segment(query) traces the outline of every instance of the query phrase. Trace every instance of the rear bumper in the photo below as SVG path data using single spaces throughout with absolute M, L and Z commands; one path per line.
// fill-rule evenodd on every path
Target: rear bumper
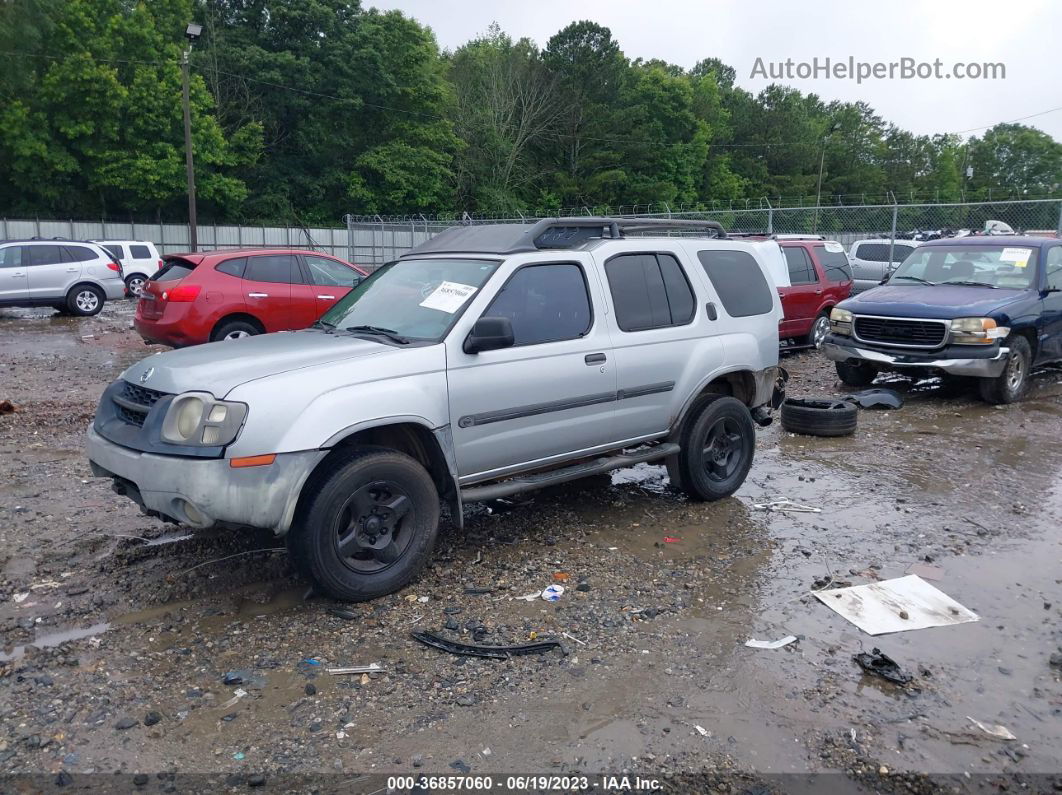
M 928 369 L 937 370 L 954 375 L 993 378 L 999 376 L 1004 370 L 1009 349 L 997 342 L 982 349 L 973 349 L 969 346 L 946 346 L 938 351 L 918 353 L 891 351 L 871 347 L 843 335 L 829 334 L 824 343 L 822 349 L 827 358 L 835 362 L 858 363 L 869 363 L 882 369 L 899 371 L 915 369 Z
M 279 454 L 272 465 L 258 467 L 232 468 L 228 459 L 196 459 L 139 452 L 110 442 L 90 428 L 87 441 L 87 453 L 94 476 L 113 478 L 116 491 L 133 499 L 145 512 L 197 528 L 205 528 L 220 524 L 268 528 L 282 534 L 289 529 L 301 489 L 309 475 L 327 452 L 318 450 Z
M 187 322 L 180 320 L 167 321 L 165 317 L 154 320 L 148 320 L 138 316 L 133 321 L 134 328 L 146 342 L 177 347 L 204 343 L 208 341 L 208 334 L 190 326 Z
M 119 278 L 101 280 L 99 284 L 103 288 L 107 300 L 117 300 L 125 297 L 126 286 L 124 280 Z

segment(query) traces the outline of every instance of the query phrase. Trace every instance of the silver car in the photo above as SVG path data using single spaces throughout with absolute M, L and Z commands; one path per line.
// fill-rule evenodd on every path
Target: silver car
M 852 295 L 877 286 L 920 244 L 916 240 L 900 240 L 892 241 L 888 238 L 857 240 L 851 245 L 848 256 L 852 267 L 853 277 Z
M 202 529 L 216 524 L 263 527 L 286 535 L 294 561 L 323 591 L 337 598 L 363 601 L 406 585 L 426 562 L 436 539 L 441 500 L 460 528 L 463 503 L 502 497 L 644 462 L 665 461 L 673 484 L 696 500 L 717 500 L 739 488 L 753 462 L 755 422 L 766 424 L 782 397 L 777 331 L 782 312 L 767 262 L 773 242 L 728 241 L 714 222 L 636 222 L 588 218 L 451 229 L 373 273 L 307 331 L 271 334 L 157 354 L 129 368 L 103 395 L 87 442 L 94 475 L 105 476 L 149 513 Z M 630 237 L 658 229 L 702 236 Z
M 64 313 L 83 316 L 95 315 L 101 311 L 106 300 L 114 300 L 124 297 L 125 287 L 121 265 L 98 245 L 80 241 L 52 240 L 14 240 L 0 242 L 0 306 L 51 306 Z

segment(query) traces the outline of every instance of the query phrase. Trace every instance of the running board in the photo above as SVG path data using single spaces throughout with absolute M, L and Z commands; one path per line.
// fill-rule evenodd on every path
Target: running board
M 585 477 L 660 459 L 679 453 L 681 448 L 678 443 L 661 443 L 654 446 L 633 452 L 598 458 L 592 461 L 541 473 L 514 478 L 491 484 L 466 488 L 461 490 L 461 498 L 463 502 L 474 502 L 501 498 L 530 490 L 551 486 Z

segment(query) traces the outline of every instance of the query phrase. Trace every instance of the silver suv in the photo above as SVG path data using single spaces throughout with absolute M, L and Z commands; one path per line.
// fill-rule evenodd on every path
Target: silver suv
M 78 241 L 34 240 L 0 241 L 0 306 L 51 306 L 64 313 L 86 316 L 99 314 L 106 300 L 123 298 L 125 289 L 121 264 L 96 244 Z
M 364 600 L 404 587 L 425 564 L 436 538 L 442 500 L 460 528 L 463 503 L 498 498 L 648 461 L 665 461 L 672 483 L 697 500 L 716 500 L 734 493 L 749 472 L 755 447 L 754 423 L 767 424 L 785 389 L 777 364 L 780 303 L 770 275 L 767 249 L 776 243 L 727 240 L 715 222 L 654 222 L 585 218 L 450 229 L 374 273 L 306 331 L 271 334 L 157 354 L 129 368 L 105 391 L 87 439 L 93 474 L 113 478 L 116 488 L 152 514 L 202 529 L 216 524 L 263 527 L 286 535 L 294 562 L 321 590 L 339 599 Z M 685 233 L 681 236 L 636 236 L 657 230 Z

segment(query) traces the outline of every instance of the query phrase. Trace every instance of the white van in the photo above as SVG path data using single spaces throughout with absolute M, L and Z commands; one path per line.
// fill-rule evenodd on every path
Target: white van
M 139 296 L 145 282 L 162 267 L 163 263 L 155 244 L 149 241 L 109 240 L 92 240 L 116 258 L 122 264 L 128 294 L 133 297 Z

